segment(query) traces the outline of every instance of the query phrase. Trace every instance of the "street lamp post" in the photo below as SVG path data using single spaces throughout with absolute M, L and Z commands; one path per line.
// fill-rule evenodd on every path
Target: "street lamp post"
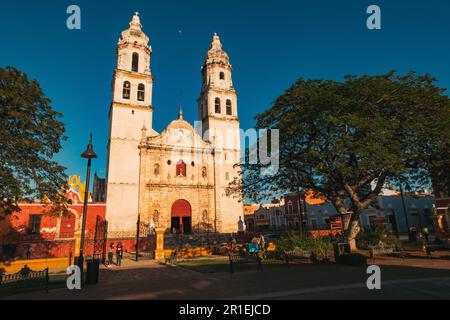
M 80 252 L 78 261 L 78 265 L 81 271 L 81 275 L 83 275 L 84 257 L 84 250 L 85 234 L 86 224 L 87 210 L 87 206 L 89 191 L 89 185 L 91 165 L 91 161 L 93 158 L 97 158 L 97 156 L 93 149 L 92 140 L 92 132 L 90 135 L 90 140 L 88 145 L 85 151 L 81 155 L 82 158 L 88 159 L 85 190 L 84 198 L 83 215 L 81 235 Z
M 407 231 L 407 232 L 409 236 L 409 225 L 408 216 L 405 203 L 402 183 L 400 180 L 400 192 L 402 207 L 405 219 Z
M 139 250 L 140 232 L 140 214 L 138 214 L 137 226 L 136 231 L 136 253 L 135 258 L 136 262 L 138 261 L 139 257 Z

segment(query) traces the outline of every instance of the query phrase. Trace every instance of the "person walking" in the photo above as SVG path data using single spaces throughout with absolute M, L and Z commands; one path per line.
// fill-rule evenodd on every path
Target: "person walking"
M 108 266 L 112 265 L 113 264 L 114 250 L 114 242 L 113 242 L 109 245 L 108 250 Z
M 123 254 L 123 248 L 121 242 L 120 242 L 117 244 L 116 253 L 117 266 L 121 266 L 121 262 Z

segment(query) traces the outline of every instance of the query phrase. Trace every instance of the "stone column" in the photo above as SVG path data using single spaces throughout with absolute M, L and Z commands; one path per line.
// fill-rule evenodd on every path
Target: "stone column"
M 79 256 L 80 252 L 81 238 L 81 230 L 76 230 L 74 234 L 75 239 L 74 248 L 74 257 L 75 257 Z
M 155 228 L 156 238 L 156 242 L 155 259 L 158 260 L 164 260 L 164 233 L 165 229 L 163 228 Z

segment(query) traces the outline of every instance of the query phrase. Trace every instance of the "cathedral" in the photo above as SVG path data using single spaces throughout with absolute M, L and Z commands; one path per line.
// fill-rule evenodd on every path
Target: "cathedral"
M 140 19 L 136 12 L 129 24 L 129 28 L 123 31 L 117 46 L 117 62 L 112 81 L 112 101 L 109 113 L 109 131 L 106 194 L 107 207 L 106 212 L 110 237 L 129 237 L 135 235 L 137 217 L 154 227 L 163 228 L 168 232 L 187 234 L 199 232 L 236 232 L 243 213 L 243 204 L 234 196 L 225 192 L 229 182 L 239 178 L 240 146 L 240 134 L 237 110 L 237 94 L 231 79 L 232 69 L 227 53 L 223 49 L 219 36 L 214 34 L 210 47 L 205 56 L 202 68 L 202 81 L 198 104 L 198 119 L 193 126 L 183 118 L 183 112 L 181 106 L 175 119 L 160 134 L 153 129 L 153 117 L 152 90 L 154 77 L 151 71 L 151 59 L 152 49 L 149 43 L 149 38 L 142 30 Z

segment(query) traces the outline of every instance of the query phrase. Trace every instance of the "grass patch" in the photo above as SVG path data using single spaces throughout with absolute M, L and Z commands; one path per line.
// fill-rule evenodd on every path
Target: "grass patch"
M 192 270 L 198 272 L 207 273 L 230 272 L 229 257 L 219 257 L 212 259 L 197 259 L 187 260 L 181 261 L 177 263 L 178 266 Z M 233 266 L 235 272 L 257 270 L 257 263 L 235 263 Z M 263 268 L 267 265 L 275 265 L 284 264 L 284 262 L 280 260 L 263 260 L 262 263 Z

